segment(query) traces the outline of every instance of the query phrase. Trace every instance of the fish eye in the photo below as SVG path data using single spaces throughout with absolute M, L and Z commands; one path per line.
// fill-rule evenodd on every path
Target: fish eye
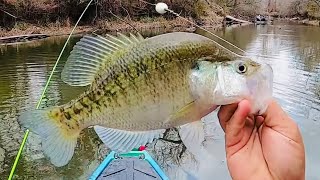
M 239 64 L 238 62 L 236 69 L 238 73 L 242 74 L 246 73 L 247 69 L 247 67 L 244 63 L 240 62 Z

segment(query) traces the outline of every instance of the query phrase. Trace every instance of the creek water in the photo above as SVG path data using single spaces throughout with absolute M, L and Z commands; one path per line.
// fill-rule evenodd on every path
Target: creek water
M 306 148 L 307 168 L 307 179 L 320 179 L 319 169 L 320 165 L 320 67 L 320 28 L 279 22 L 273 25 L 257 26 L 252 25 L 236 28 L 227 28 L 215 33 L 245 50 L 246 54 L 258 61 L 268 62 L 274 69 L 274 96 L 282 106 L 298 124 L 302 132 Z M 34 109 L 53 66 L 67 37 L 54 37 L 24 44 L 0 47 L 0 179 L 7 179 L 24 133 L 17 122 L 17 118 L 21 112 Z M 81 135 L 73 159 L 66 167 L 56 168 L 45 159 L 41 151 L 40 142 L 36 135 L 31 133 L 15 174 L 15 179 L 86 179 L 104 158 L 108 151 L 100 142 L 92 129 L 87 129 Z M 206 125 L 206 146 L 214 157 L 214 161 L 210 162 L 204 160 L 197 165 L 193 163 L 192 158 L 185 158 L 181 160 L 174 160 L 172 156 L 164 160 L 165 155 L 161 149 L 151 150 L 152 154 L 165 169 L 166 173 L 173 179 L 195 178 L 192 175 L 201 174 L 196 178 L 215 177 L 219 179 L 231 179 L 226 168 L 224 146 L 224 135 L 216 120 L 214 113 L 203 119 Z M 85 88 L 71 87 L 62 82 L 60 78 L 60 72 L 73 46 L 81 37 L 74 37 L 68 45 L 51 82 L 41 107 L 46 107 L 64 103 L 69 101 L 85 90 Z M 165 166 L 163 161 L 170 161 L 174 165 L 177 161 L 184 163 L 183 168 L 173 165 Z M 194 166 L 203 167 L 213 167 L 208 169 L 204 168 L 200 172 L 194 170 Z M 202 30 L 198 30 L 197 33 L 209 35 Z

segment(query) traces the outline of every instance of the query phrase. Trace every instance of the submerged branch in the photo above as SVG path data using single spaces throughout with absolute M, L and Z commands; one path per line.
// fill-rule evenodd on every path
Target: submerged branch
M 164 140 L 162 141 L 170 142 L 176 144 L 181 144 L 182 142 L 182 140 L 178 140 L 178 141 L 167 139 L 163 138 L 159 138 L 159 140 Z

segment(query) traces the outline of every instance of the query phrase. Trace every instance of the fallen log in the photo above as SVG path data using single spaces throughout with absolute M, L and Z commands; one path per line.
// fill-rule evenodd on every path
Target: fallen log
M 250 23 L 251 23 L 251 22 L 244 20 L 238 19 L 229 15 L 226 15 L 224 20 L 224 24 L 230 25 L 235 24 Z
M 0 37 L 0 44 L 14 43 L 19 42 L 25 42 L 34 40 L 43 39 L 49 37 L 49 35 L 43 34 L 31 34 L 27 35 L 23 35 L 13 36 L 4 37 Z

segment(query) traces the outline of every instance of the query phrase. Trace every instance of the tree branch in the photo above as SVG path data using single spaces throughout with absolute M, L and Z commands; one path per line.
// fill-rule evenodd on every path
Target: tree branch
M 6 11 L 2 9 L 0 9 L 0 11 L 1 11 L 10 16 L 16 19 L 17 19 L 17 17 Z
M 115 17 L 120 20 L 124 22 L 130 26 L 136 31 L 139 32 L 135 27 L 128 22 L 119 17 L 112 12 L 110 8 L 109 12 Z

